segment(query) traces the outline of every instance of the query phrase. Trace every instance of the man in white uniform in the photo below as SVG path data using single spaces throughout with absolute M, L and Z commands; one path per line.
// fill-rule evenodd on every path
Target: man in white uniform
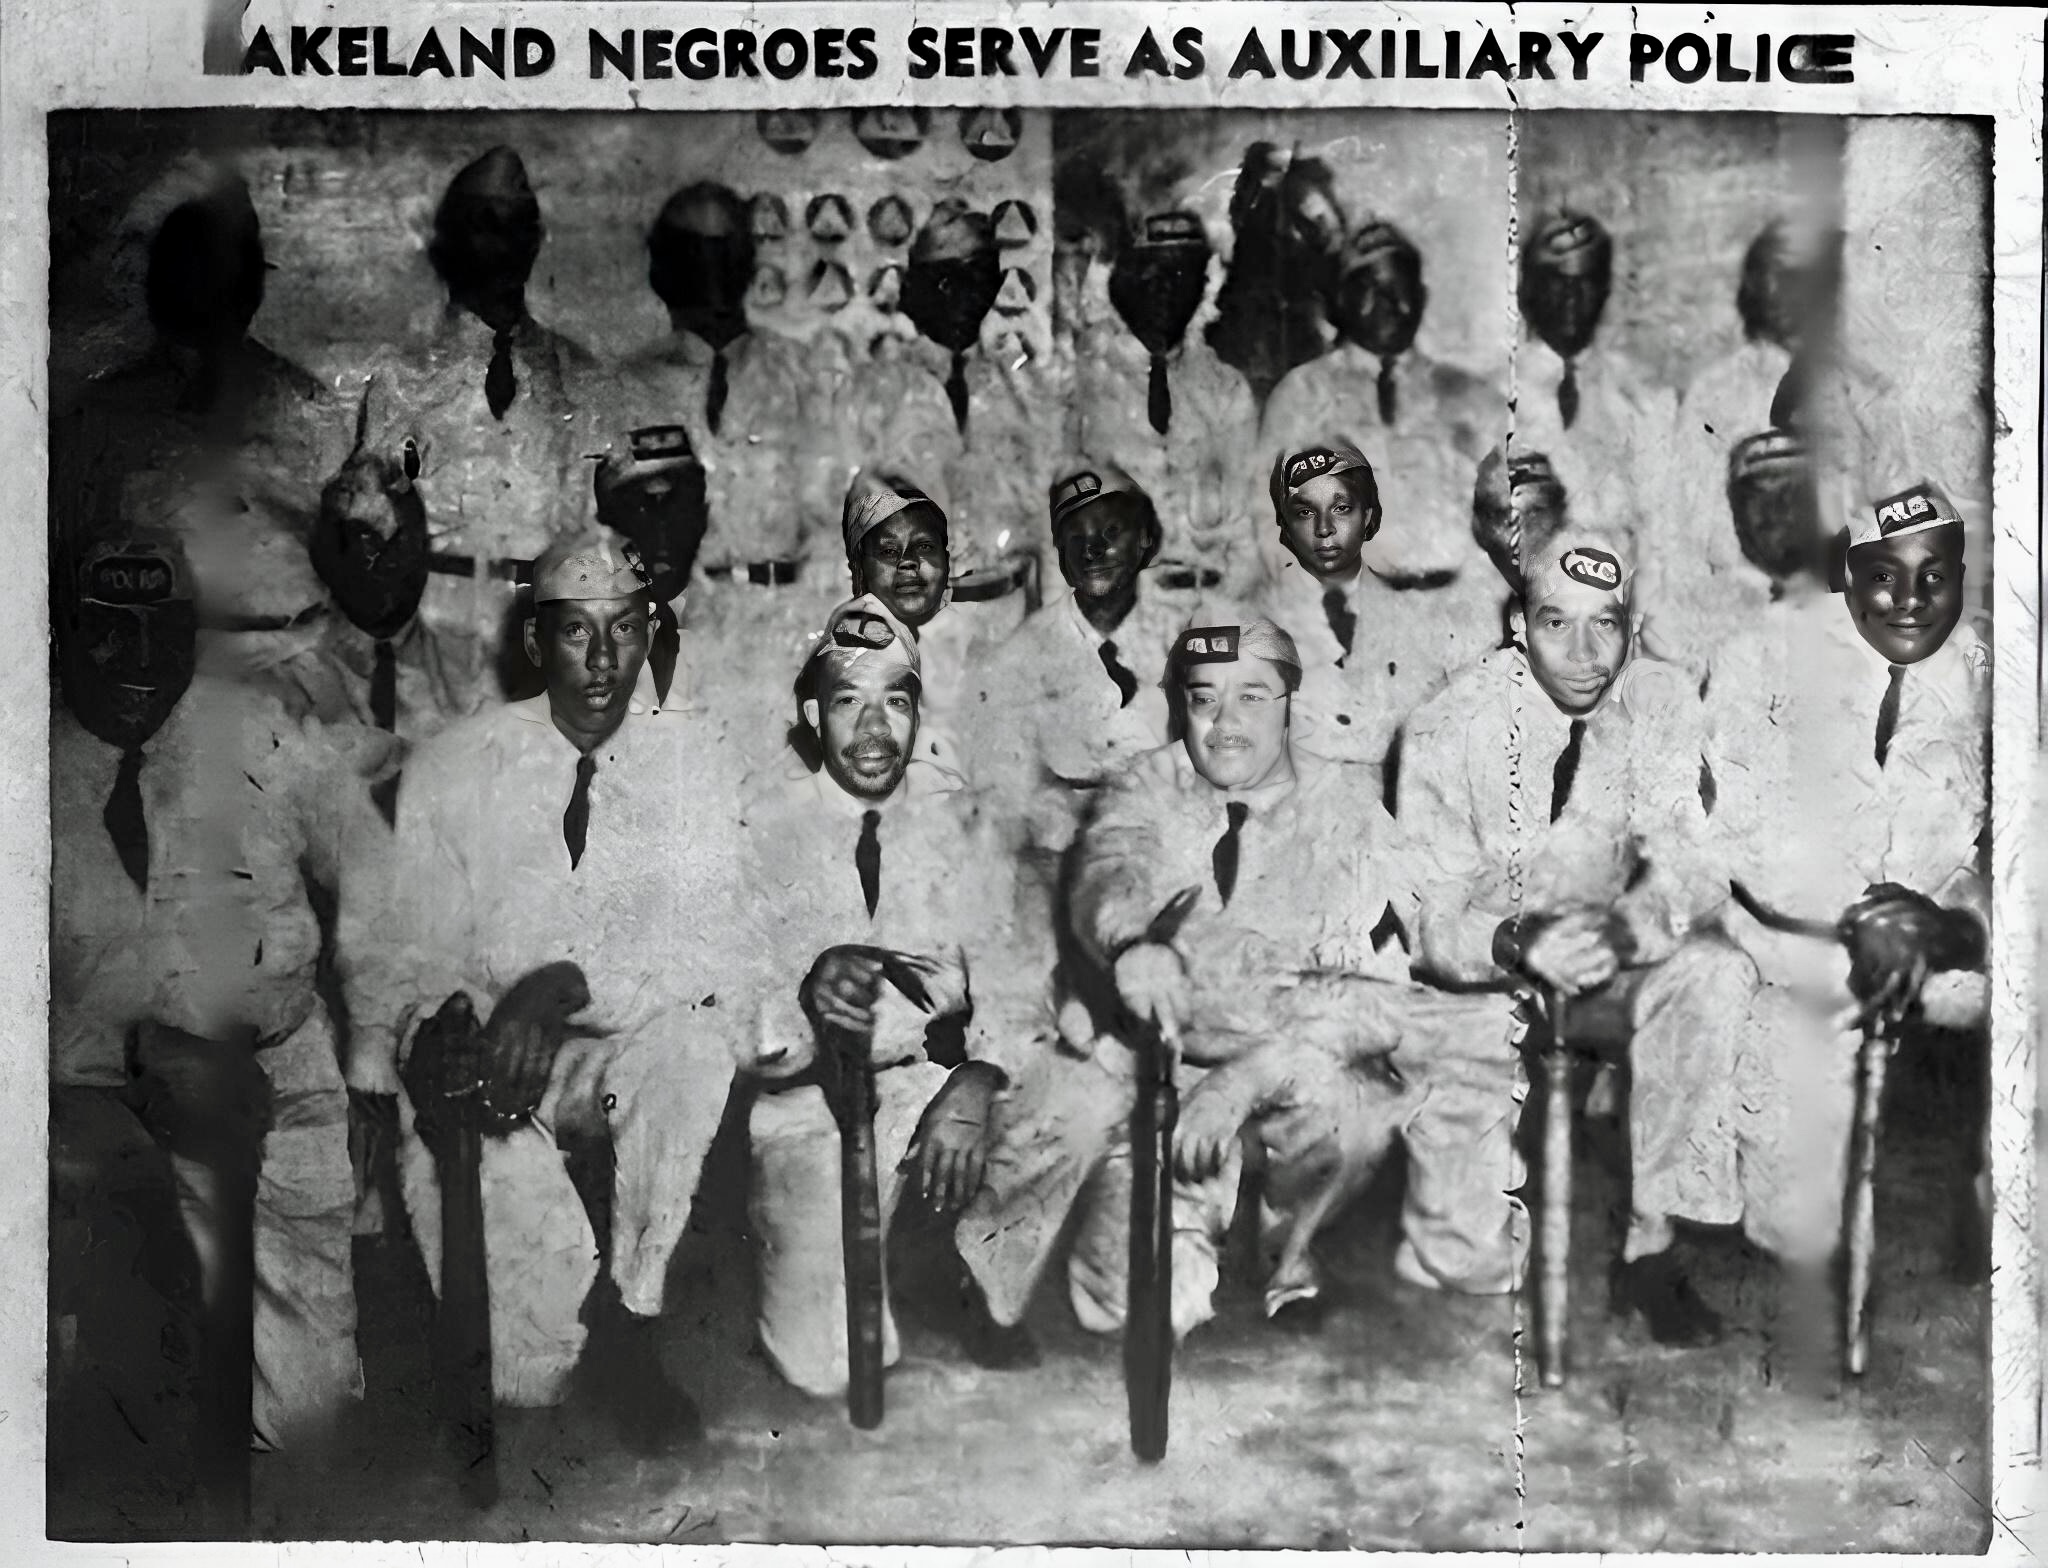
M 823 757 L 818 769 L 753 785 L 744 836 L 745 878 L 756 919 L 747 927 L 756 965 L 739 1002 L 745 1063 L 761 1087 L 750 1117 L 753 1168 L 749 1217 L 760 1248 L 759 1338 L 771 1361 L 794 1386 L 824 1398 L 844 1391 L 849 1377 L 839 1139 L 819 1060 L 847 1032 L 865 1041 L 875 1075 L 875 1133 L 883 1233 L 906 1186 L 939 1207 L 958 1207 L 980 1188 L 995 1103 L 1032 1051 L 1035 1038 L 1013 996 L 1023 978 L 1009 944 L 1012 907 L 1007 856 L 976 822 L 958 781 L 920 753 L 919 646 L 880 598 L 867 594 L 836 609 L 804 674 L 803 713 Z M 900 1354 L 893 1323 L 884 1309 L 884 1363 Z M 973 1347 L 988 1360 L 986 1332 Z
M 547 679 L 541 697 L 489 708 L 435 736 L 408 765 L 388 853 L 351 873 L 343 889 L 340 960 L 354 1031 L 348 1074 L 352 1088 L 391 1093 L 422 1026 L 463 996 L 482 1020 L 487 1097 L 502 1130 L 483 1144 L 482 1180 L 495 1394 L 514 1407 L 559 1403 L 578 1360 L 631 1447 L 653 1451 L 695 1433 L 696 1410 L 660 1367 L 658 1334 L 667 1265 L 680 1239 L 732 1077 L 731 1039 L 716 1000 L 729 991 L 716 940 L 730 930 L 732 844 L 741 808 L 723 756 L 689 715 L 657 707 L 644 672 L 652 613 L 647 578 L 631 549 L 596 538 L 555 545 L 536 564 L 526 650 Z M 437 1281 L 441 1242 L 436 1163 L 417 1126 L 437 1108 L 409 1094 L 401 1173 L 412 1224 Z M 601 1246 L 563 1161 L 564 1141 L 608 1144 L 614 1169 L 603 1281 L 597 1279 Z M 431 1061 L 408 1065 L 408 1088 L 435 1077 Z

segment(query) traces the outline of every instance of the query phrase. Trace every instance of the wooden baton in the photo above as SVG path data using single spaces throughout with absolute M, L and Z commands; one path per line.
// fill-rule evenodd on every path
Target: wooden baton
M 1565 1386 L 1573 1175 L 1572 1064 L 1567 1031 L 1567 1000 L 1562 991 L 1552 987 L 1549 993 L 1549 1040 L 1543 1055 L 1546 1093 L 1543 1151 L 1543 1205 L 1540 1243 L 1539 1308 L 1542 1320 L 1539 1338 L 1540 1384 L 1556 1390 Z
M 1883 1095 L 1890 1056 L 1898 1040 L 1901 1020 L 1888 1010 L 1867 1024 L 1859 1054 L 1860 1078 L 1854 1135 L 1852 1172 L 1847 1217 L 1847 1274 L 1845 1298 L 1845 1366 L 1849 1376 L 1861 1376 L 1867 1368 L 1870 1340 L 1867 1305 L 1875 1251 L 1874 1194 Z

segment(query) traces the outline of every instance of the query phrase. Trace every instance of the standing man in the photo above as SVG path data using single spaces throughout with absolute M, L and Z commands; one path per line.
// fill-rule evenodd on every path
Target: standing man
M 388 853 L 347 880 L 341 914 L 341 968 L 354 1027 L 348 1081 L 365 1092 L 398 1092 L 400 1061 L 429 1048 L 420 1029 L 464 996 L 483 1025 L 485 1095 L 498 1131 L 483 1144 L 482 1183 L 496 1397 L 515 1407 L 558 1404 L 577 1364 L 629 1447 L 655 1452 L 699 1430 L 694 1404 L 666 1375 L 658 1353 L 665 1270 L 682 1233 L 732 1076 L 729 1037 L 711 1000 L 727 989 L 712 943 L 730 924 L 730 847 L 738 826 L 737 794 L 721 772 L 725 759 L 688 715 L 657 707 L 644 674 L 652 613 L 648 580 L 632 550 L 594 538 L 555 545 L 536 563 L 525 650 L 547 680 L 542 696 L 484 710 L 435 736 L 409 764 Z M 410 1063 L 408 1104 L 400 1168 L 412 1224 L 437 1280 L 441 1245 L 437 1166 L 420 1128 L 433 1122 L 437 1097 L 476 1092 L 474 1082 L 438 1081 L 440 1062 Z M 609 1225 L 601 1243 L 563 1163 L 563 1142 L 607 1145 L 613 1166 Z
M 1158 1028 L 1180 1043 L 1172 1319 L 1178 1337 L 1213 1316 L 1219 1246 L 1236 1208 L 1241 1131 L 1258 1138 L 1267 1160 L 1261 1216 L 1265 1316 L 1291 1328 L 1321 1324 L 1323 1280 L 1310 1246 L 1318 1230 L 1360 1192 L 1403 1125 L 1424 1104 L 1429 1063 L 1444 1042 L 1475 1026 L 1505 1037 L 1505 1010 L 1493 999 L 1443 998 L 1410 986 L 1397 928 L 1413 913 L 1391 827 L 1360 770 L 1295 751 L 1288 717 L 1301 666 L 1291 638 L 1271 621 L 1190 628 L 1176 640 L 1170 672 L 1181 742 L 1140 756 L 1109 785 L 1077 848 L 1068 911 L 1088 964 L 1086 999 L 1096 1030 L 1061 1029 L 1059 1046 L 1003 1110 L 983 1192 L 955 1235 L 1000 1324 L 1018 1323 L 1069 1219 L 1080 1208 L 1068 1269 L 1069 1301 L 1084 1328 L 1113 1333 L 1126 1317 L 1131 1163 L 1129 1132 L 1141 1031 Z M 1506 1143 L 1490 1200 L 1502 1275 L 1511 1274 Z
M 908 631 L 918 646 L 922 711 L 926 717 L 924 749 L 951 768 L 963 766 L 955 751 L 954 721 L 965 715 L 975 673 L 1007 624 L 999 611 L 978 605 L 969 610 L 953 603 L 951 535 L 948 516 L 924 489 L 899 471 L 864 469 L 855 474 L 846 494 L 841 526 L 854 595 L 873 594 Z
M 446 301 L 411 346 L 382 356 L 370 378 L 367 449 L 399 463 L 407 440 L 425 461 L 418 480 L 434 548 L 434 573 L 421 612 L 463 657 L 455 673 L 460 703 L 472 707 L 530 677 L 518 647 L 514 582 L 553 539 L 575 533 L 585 518 L 582 420 L 593 398 L 595 362 L 585 349 L 535 320 L 526 293 L 545 235 L 540 205 L 518 152 L 499 145 L 457 173 L 436 211 L 427 255 L 446 288 Z
M 1709 842 L 1700 785 L 1703 727 L 1694 685 L 1681 671 L 1638 654 L 1631 564 L 1619 542 L 1572 525 L 1530 557 L 1512 626 L 1517 641 L 1463 670 L 1412 719 L 1398 811 L 1423 877 L 1417 967 L 1440 983 L 1469 988 L 1532 981 L 1571 998 L 1575 1019 L 1596 1016 L 1627 1036 L 1631 1068 L 1631 1215 L 1616 1299 L 1643 1313 L 1659 1344 L 1703 1344 L 1720 1336 L 1720 1320 L 1695 1294 L 1672 1250 L 1675 1219 L 1725 1225 L 1740 1213 L 1734 1161 L 1702 1158 L 1734 1112 L 1730 1089 L 1754 976 L 1748 960 L 1711 928 L 1727 893 Z M 1511 1059 L 1479 1093 L 1496 1106 L 1511 1090 Z M 1403 1274 L 1427 1282 L 1405 1255 Z
M 1064 390 L 1048 382 L 1049 356 L 1003 358 L 981 346 L 986 320 L 1001 288 L 1002 268 L 991 219 L 951 198 L 939 202 L 912 240 L 903 274 L 899 309 L 918 334 L 906 341 L 887 334 L 857 363 L 842 388 L 832 427 L 848 433 L 848 463 L 882 463 L 926 477 L 928 489 L 954 502 L 953 569 L 960 575 L 1000 577 L 1037 553 L 1023 543 L 1037 537 L 1038 479 L 1051 464 L 1048 440 L 1057 440 L 1048 411 L 1065 405 Z M 1025 604 L 1012 593 L 986 613 L 1006 632 L 1021 620 Z
M 307 623 L 296 644 L 281 650 L 278 672 L 311 712 L 327 724 L 354 723 L 399 736 L 406 746 L 417 745 L 469 711 L 470 693 L 460 692 L 445 634 L 428 625 L 418 612 L 429 581 L 429 530 L 418 484 L 422 463 L 416 447 L 392 455 L 369 450 L 359 427 L 357 448 L 322 491 L 309 549 L 312 566 L 327 590 L 330 607 Z
M 1591 215 L 1565 210 L 1545 220 L 1521 248 L 1517 300 L 1525 331 L 1516 351 L 1515 452 L 1544 453 L 1573 499 L 1576 522 L 1620 541 L 1646 565 L 1655 553 L 1639 548 L 1638 530 L 1657 518 L 1670 491 L 1668 477 L 1677 401 L 1669 390 L 1653 386 L 1599 330 L 1612 290 L 1616 246 L 1606 227 Z
M 837 608 L 801 677 L 802 711 L 823 755 L 817 772 L 774 786 L 745 821 L 746 883 L 759 915 L 751 946 L 760 964 L 739 1007 L 748 1028 L 741 1052 L 762 1087 L 750 1121 L 753 1156 L 750 1220 L 760 1243 L 759 1338 L 773 1364 L 794 1386 L 824 1398 L 844 1390 L 848 1377 L 839 1137 L 816 1067 L 835 1030 L 869 1040 L 877 1107 L 874 1126 L 883 1232 L 906 1183 L 940 1208 L 963 1205 L 980 1186 L 996 1103 L 1034 1047 L 1027 1016 L 1012 1000 L 1022 982 L 1010 946 L 1009 862 L 975 822 L 955 780 L 920 754 L 919 646 L 883 600 L 870 593 Z M 968 1344 L 979 1360 L 1003 1359 L 983 1313 L 974 1318 Z M 885 1362 L 899 1355 L 893 1322 L 884 1312 Z
M 1406 512 L 1384 515 L 1376 471 L 1349 436 L 1332 435 L 1280 452 L 1271 471 L 1271 499 L 1280 545 L 1265 602 L 1268 613 L 1299 629 L 1303 658 L 1297 738 L 1302 751 L 1381 769 L 1402 722 L 1448 675 L 1492 644 L 1477 613 L 1451 617 L 1461 598 L 1492 594 L 1485 572 L 1471 572 L 1458 588 L 1422 589 L 1390 563 L 1403 552 L 1397 539 L 1423 525 Z M 1465 503 L 1465 554 L 1477 556 L 1471 547 L 1469 491 Z
M 1256 468 L 1259 413 L 1245 374 L 1223 361 L 1192 325 L 1207 300 L 1213 250 L 1199 214 L 1183 210 L 1153 213 L 1129 234 L 1120 201 L 1097 241 L 1114 248 L 1098 265 L 1078 241 L 1071 248 L 1080 263 L 1070 298 L 1079 320 L 1075 330 L 1075 405 L 1078 448 L 1089 453 L 1116 452 L 1159 509 L 1163 540 L 1150 586 L 1180 603 L 1183 622 L 1204 596 L 1243 597 L 1258 581 Z
M 1810 1330 L 1825 1322 L 1825 1271 L 1838 1242 L 1855 1098 L 1855 1064 L 1863 1015 L 1880 1003 L 1955 1028 L 1982 1020 L 1986 996 L 1981 975 L 1989 914 L 1979 846 L 1987 819 L 1988 653 L 1962 617 L 1962 518 L 1937 486 L 1925 481 L 1886 497 L 1852 523 L 1846 555 L 1847 613 L 1830 603 L 1815 534 L 1790 531 L 1773 511 L 1737 504 L 1735 526 L 1744 554 L 1777 584 L 1777 597 L 1741 644 L 1728 648 L 1709 689 L 1715 832 L 1736 884 L 1728 927 L 1764 976 L 1741 1096 L 1745 1223 L 1752 1237 L 1782 1258 Z
M 223 1237 L 217 1165 L 261 1158 L 256 1181 L 254 1434 L 261 1445 L 283 1447 L 320 1439 L 362 1390 L 349 1245 L 353 1201 L 343 1084 L 332 1025 L 314 983 L 321 936 L 307 881 L 332 894 L 343 870 L 382 829 L 370 814 L 363 774 L 377 759 L 350 755 L 319 724 L 298 724 L 269 690 L 217 674 L 196 626 L 192 583 L 182 551 L 170 536 L 129 528 L 90 545 L 56 609 L 61 709 L 52 717 L 52 1136 L 137 1129 L 124 1113 L 132 1071 L 161 1075 L 161 1091 L 142 1105 L 143 1125 L 169 1150 L 181 1215 L 209 1306 L 220 1298 Z M 268 1113 L 237 1124 L 230 1111 L 243 1093 Z
M 749 319 L 745 303 L 757 257 L 744 200 L 724 184 L 700 181 L 680 189 L 665 202 L 647 235 L 648 282 L 670 316 L 670 334 L 628 356 L 618 369 L 609 420 L 619 430 L 680 425 L 703 468 L 708 518 L 698 569 L 732 601 L 722 618 L 722 637 L 778 672 L 800 657 L 801 642 L 835 594 L 829 538 L 846 468 L 833 435 L 832 400 L 848 370 L 837 339 L 828 333 L 801 344 Z
M 1413 242 L 1390 223 L 1365 223 L 1347 242 L 1327 307 L 1339 333 L 1329 352 L 1293 369 L 1274 390 L 1261 424 L 1266 446 L 1296 450 L 1314 444 L 1335 423 L 1367 425 L 1390 509 L 1404 526 L 1373 548 L 1375 569 L 1392 579 L 1441 588 L 1475 562 L 1467 525 L 1470 473 L 1509 427 L 1507 399 L 1500 389 L 1415 347 L 1428 299 L 1422 256 Z M 1460 616 L 1440 609 L 1443 620 L 1455 622 Z
M 264 344 L 252 330 L 265 296 L 266 260 L 258 216 L 245 181 L 223 168 L 181 161 L 135 203 L 126 223 L 149 231 L 126 238 L 144 252 L 141 287 L 152 339 L 139 356 L 119 366 L 97 368 L 76 395 L 54 386 L 59 402 L 51 428 L 50 514 L 54 577 L 68 581 L 78 569 L 73 547 L 132 516 L 133 483 L 204 487 L 222 496 L 228 516 L 259 512 L 277 521 L 299 551 L 321 480 L 342 460 L 346 413 L 316 376 Z

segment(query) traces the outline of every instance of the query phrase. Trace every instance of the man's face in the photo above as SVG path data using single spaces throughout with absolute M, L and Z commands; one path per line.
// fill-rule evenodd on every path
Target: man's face
M 109 744 L 124 747 L 142 745 L 157 732 L 185 693 L 193 673 L 197 619 L 191 602 L 173 601 L 145 609 L 86 601 L 73 603 L 58 638 L 62 684 L 67 705 L 88 730 Z
M 903 624 L 916 629 L 929 621 L 941 608 L 950 570 L 950 559 L 944 529 L 920 506 L 896 514 L 864 536 L 857 550 L 861 571 L 854 589 L 875 594 Z
M 1427 289 L 1384 266 L 1364 265 L 1346 272 L 1338 285 L 1334 310 L 1344 334 L 1373 354 L 1385 357 L 1405 352 L 1415 340 L 1426 304 Z
M 1964 568 L 1960 527 L 1946 526 L 1859 545 L 1848 551 L 1848 600 L 1859 634 L 1890 663 L 1906 665 L 1925 659 L 1941 647 L 1961 618 Z
M 650 647 L 649 607 L 645 597 L 543 603 L 525 626 L 526 652 L 544 674 L 551 709 L 558 726 L 573 737 L 597 741 L 611 734 L 624 719 Z
M 1061 526 L 1058 542 L 1060 568 L 1079 599 L 1085 603 L 1099 603 L 1116 600 L 1132 586 L 1143 559 L 1147 533 L 1142 507 L 1121 496 L 1107 496 L 1085 505 Z
M 818 696 L 805 703 L 806 717 L 821 738 L 826 771 L 847 792 L 866 799 L 881 799 L 894 791 L 907 768 L 919 723 L 919 702 L 915 676 L 907 670 L 872 658 L 862 658 L 835 671 L 828 662 Z
M 1570 581 L 1544 583 L 1540 599 L 1517 628 L 1524 633 L 1531 665 L 1540 686 L 1561 711 L 1575 718 L 1591 712 L 1605 695 L 1627 659 L 1632 634 L 1627 605 L 1615 593 Z
M 1186 724 L 1184 744 L 1195 770 L 1220 790 L 1251 788 L 1281 775 L 1290 764 L 1288 737 L 1290 699 L 1286 679 L 1278 666 L 1259 658 L 1241 658 L 1235 662 L 1191 665 L 1182 681 Z
M 1282 524 L 1283 538 L 1298 561 L 1321 581 L 1346 581 L 1358 572 L 1363 544 L 1379 524 L 1378 509 L 1363 506 L 1344 474 L 1324 474 L 1312 480 L 1286 501 Z

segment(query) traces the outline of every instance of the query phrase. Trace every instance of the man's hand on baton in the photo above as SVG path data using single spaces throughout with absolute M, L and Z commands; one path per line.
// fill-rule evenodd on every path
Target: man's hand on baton
M 1591 911 L 1573 911 L 1545 925 L 1530 941 L 1522 956 L 1521 967 L 1528 974 L 1565 995 L 1575 996 L 1607 984 L 1620 969 L 1619 957 L 1609 937 L 1604 917 Z
M 1160 942 L 1141 942 L 1127 949 L 1115 962 L 1114 977 L 1119 995 L 1132 1014 L 1142 1022 L 1157 1023 L 1170 1039 L 1176 1039 L 1191 1015 L 1191 989 L 1182 958 L 1174 949 Z
M 819 955 L 801 985 L 798 999 L 815 1028 L 838 1028 L 862 1036 L 871 1035 L 875 1026 L 874 1008 L 886 977 L 886 956 L 880 950 L 851 947 L 832 947 Z
M 583 972 L 572 962 L 562 961 L 541 966 L 520 978 L 497 1004 L 484 1031 L 485 1101 L 491 1113 L 500 1120 L 517 1121 L 532 1113 L 541 1101 L 573 1015 L 589 1005 L 591 997 Z

